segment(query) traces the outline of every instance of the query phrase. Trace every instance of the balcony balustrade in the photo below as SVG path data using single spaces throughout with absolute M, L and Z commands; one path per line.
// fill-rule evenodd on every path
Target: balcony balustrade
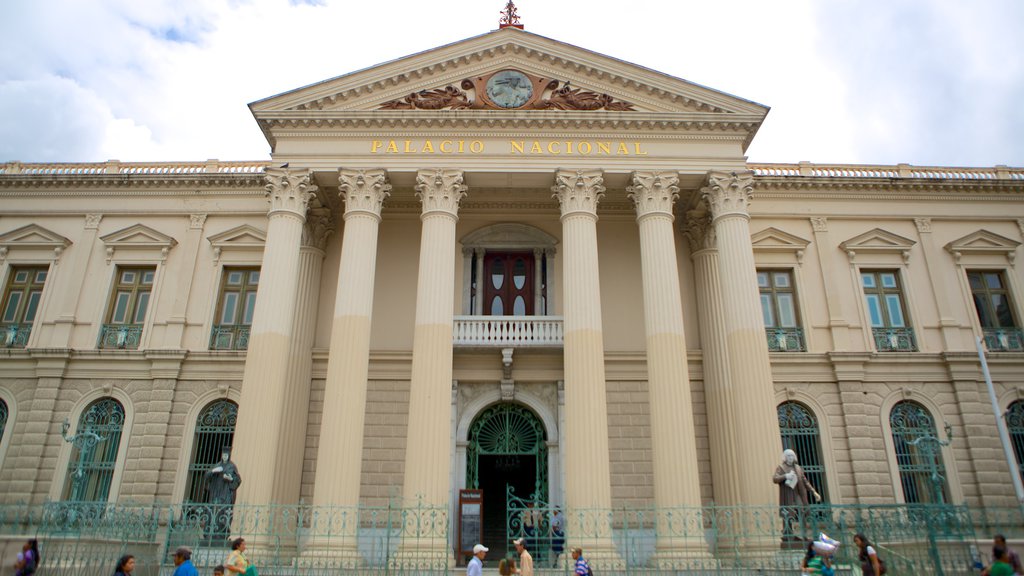
M 101 328 L 98 347 L 105 349 L 138 349 L 140 344 L 143 328 L 143 324 L 104 324 Z
M 223 324 L 213 326 L 209 345 L 211 350 L 247 350 L 251 327 L 250 325 Z
M 456 316 L 454 320 L 453 333 L 454 345 L 465 347 L 544 347 L 561 348 L 563 344 L 563 319 L 559 316 Z
M 770 352 L 799 352 L 806 351 L 803 333 L 801 328 L 766 328 L 766 332 L 768 347 Z
M 31 331 L 32 327 L 31 323 L 14 323 L 10 324 L 0 324 L 0 341 L 3 347 L 12 348 L 25 348 L 27 344 Z
M 1024 351 L 1024 332 L 1019 328 L 984 328 L 984 338 L 987 349 L 991 352 L 1001 352 Z
M 876 350 L 880 352 L 897 352 L 916 351 L 917 349 L 915 334 L 913 328 L 872 328 L 872 332 Z

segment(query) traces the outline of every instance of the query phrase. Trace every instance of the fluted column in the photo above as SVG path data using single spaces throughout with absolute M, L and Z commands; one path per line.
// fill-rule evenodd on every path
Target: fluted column
M 769 478 L 777 464 L 781 443 L 774 398 L 773 383 L 756 278 L 756 270 L 750 238 L 748 206 L 752 195 L 753 178 L 750 172 L 728 174 L 711 172 L 708 185 L 701 190 L 703 198 L 710 207 L 719 253 L 720 292 L 724 301 L 726 345 L 729 351 L 730 378 L 735 387 L 732 421 L 737 423 L 736 460 L 740 467 L 738 478 L 741 504 L 764 505 L 777 504 L 777 489 Z
M 232 458 L 244 478 L 238 493 L 238 502 L 257 505 L 273 503 L 273 484 L 281 456 L 277 449 L 282 430 L 282 406 L 289 391 L 286 387 L 297 290 L 300 246 L 307 205 L 316 188 L 312 183 L 308 172 L 293 172 L 286 169 L 267 169 L 266 188 L 270 203 L 267 234 L 243 380 Z
M 702 345 L 702 368 L 712 476 L 713 500 L 717 505 L 732 506 L 742 502 L 739 487 L 739 470 L 736 459 L 736 428 L 739 424 L 734 421 L 733 407 L 735 390 L 731 383 L 729 371 L 729 354 L 724 317 L 725 313 L 719 278 L 719 260 L 714 231 L 707 210 L 701 209 L 688 212 L 685 233 L 690 244 L 694 269 L 699 329 Z
M 298 288 L 290 349 L 288 353 L 287 391 L 282 408 L 282 416 L 284 423 L 278 443 L 278 452 L 282 458 L 276 472 L 274 494 L 274 502 L 282 504 L 297 504 L 299 499 L 305 450 L 311 385 L 312 349 L 317 323 L 317 311 L 319 307 L 320 281 L 327 240 L 334 230 L 334 219 L 330 207 L 309 208 L 303 231 L 299 255 L 297 283 Z
M 378 232 L 383 201 L 390 193 L 391 187 L 383 170 L 340 170 L 339 187 L 345 205 L 343 237 L 326 380 L 314 492 L 314 504 L 354 507 L 359 503 L 371 326 Z
M 417 175 L 416 193 L 422 204 L 422 225 L 418 274 L 408 429 L 404 475 L 404 494 L 407 505 L 418 504 L 446 511 L 449 499 L 450 433 L 449 419 L 453 353 L 452 330 L 454 298 L 456 227 L 459 202 L 466 194 L 462 170 L 420 170 Z M 414 546 L 420 559 L 436 554 L 449 556 L 442 529 L 440 538 L 420 538 L 413 543 L 412 536 L 404 544 L 407 553 Z
M 678 196 L 678 176 L 670 172 L 635 172 L 627 191 L 635 206 L 640 235 L 644 314 L 646 333 L 648 378 L 653 460 L 655 505 L 660 509 L 701 505 L 693 417 L 681 296 L 673 223 L 673 205 Z
M 564 251 L 564 366 L 566 415 L 565 420 L 565 492 L 570 534 L 577 519 L 572 510 L 610 510 L 611 500 L 606 390 L 596 227 L 598 203 L 605 190 L 602 171 L 597 170 L 557 171 L 555 185 L 552 189 L 560 204 Z M 607 555 L 610 551 L 610 534 L 601 533 L 597 544 L 600 550 L 588 550 L 588 555 Z

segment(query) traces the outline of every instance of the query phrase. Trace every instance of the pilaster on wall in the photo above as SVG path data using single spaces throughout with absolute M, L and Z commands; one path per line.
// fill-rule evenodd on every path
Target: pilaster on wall
M 832 339 L 833 350 L 843 352 L 850 349 L 849 322 L 844 313 L 841 294 L 838 284 L 843 276 L 835 272 L 831 255 L 824 247 L 833 246 L 829 237 L 828 221 L 826 217 L 810 217 L 813 231 L 815 251 L 824 281 L 824 292 L 829 318 L 829 327 Z

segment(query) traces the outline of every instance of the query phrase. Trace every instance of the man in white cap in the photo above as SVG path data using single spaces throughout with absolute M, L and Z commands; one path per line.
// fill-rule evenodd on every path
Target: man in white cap
M 534 576 L 533 559 L 526 547 L 526 542 L 524 538 L 514 540 L 515 549 L 516 549 L 520 556 L 519 566 L 516 573 L 521 576 Z
M 467 566 L 467 576 L 482 576 L 482 562 L 489 549 L 481 544 L 477 543 L 473 548 L 473 557 L 469 562 Z

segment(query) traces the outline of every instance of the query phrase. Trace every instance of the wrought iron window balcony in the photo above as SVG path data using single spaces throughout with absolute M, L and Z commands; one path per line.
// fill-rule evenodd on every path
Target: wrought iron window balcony
M 872 328 L 872 333 L 875 346 L 877 351 L 882 352 L 894 352 L 917 351 L 916 338 L 912 328 Z
M 139 348 L 143 328 L 143 324 L 104 324 L 101 328 L 98 347 L 106 349 L 130 349 L 134 350 Z
M 251 327 L 250 325 L 228 324 L 223 324 L 219 325 L 214 325 L 211 332 L 210 342 L 209 346 L 211 350 L 247 350 Z
M 563 344 L 563 318 L 559 316 L 455 316 L 453 324 L 453 342 L 455 346 L 470 347 L 546 347 L 561 348 Z
M 1024 332 L 1019 328 L 984 328 L 984 339 L 987 349 L 991 352 L 1024 351 Z
M 31 323 L 17 323 L 13 324 L 0 324 L 0 341 L 3 347 L 12 348 L 25 348 L 27 344 L 31 331 L 32 327 Z
M 806 351 L 803 332 L 801 328 L 766 328 L 766 332 L 768 347 L 770 352 L 799 352 Z

